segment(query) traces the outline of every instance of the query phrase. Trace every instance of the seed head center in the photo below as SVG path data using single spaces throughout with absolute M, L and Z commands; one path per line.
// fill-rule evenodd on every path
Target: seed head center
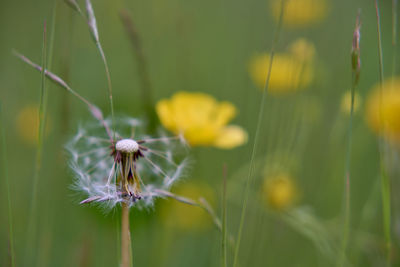
M 139 149 L 139 144 L 135 141 L 131 139 L 122 139 L 117 142 L 115 147 L 117 151 L 119 151 L 125 153 L 133 153 L 138 151 Z

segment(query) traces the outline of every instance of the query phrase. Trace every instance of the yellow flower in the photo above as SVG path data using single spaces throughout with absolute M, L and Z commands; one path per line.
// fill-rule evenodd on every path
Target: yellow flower
M 285 4 L 283 18 L 283 22 L 285 26 L 292 28 L 297 28 L 306 27 L 310 25 L 315 24 L 321 21 L 326 17 L 327 13 L 327 4 L 326 0 L 285 0 Z M 280 15 L 281 10 L 282 0 L 271 0 L 271 7 L 272 13 L 275 19 L 278 20 Z
M 16 120 L 16 129 L 22 140 L 31 145 L 36 145 L 38 141 L 39 127 L 39 122 L 38 118 L 39 110 L 36 105 L 27 105 L 18 112 Z M 50 130 L 49 123 L 47 123 L 44 133 L 45 137 L 49 134 Z M 46 120 L 49 121 L 49 119 Z
M 313 80 L 314 76 L 314 61 L 315 49 L 313 44 L 304 39 L 299 39 L 290 45 L 287 52 L 281 53 L 276 53 L 273 60 L 272 69 L 269 84 L 269 92 L 275 94 L 290 93 L 309 86 Z M 270 54 L 264 53 L 256 56 L 251 60 L 249 70 L 251 77 L 256 85 L 260 88 L 264 88 L 268 72 L 270 59 Z
M 182 203 L 172 199 L 163 202 L 160 213 L 164 222 L 171 227 L 176 227 L 185 230 L 204 230 L 212 226 L 212 219 L 208 213 L 201 208 Z M 173 192 L 178 195 L 192 199 L 196 201 L 203 196 L 211 205 L 215 202 L 215 193 L 207 184 L 193 183 L 188 183 L 178 186 Z
M 385 139 L 393 143 L 400 145 L 400 77 L 396 77 L 385 81 L 382 86 L 382 91 L 380 91 L 380 86 L 376 85 L 372 90 L 368 97 L 366 104 L 366 117 L 369 127 L 377 134 L 383 135 Z
M 262 189 L 263 197 L 267 205 L 273 209 L 278 211 L 285 210 L 292 206 L 295 201 L 297 196 L 297 192 L 296 187 L 291 176 L 288 173 L 282 172 L 271 176 L 267 176 L 264 181 Z
M 176 134 L 182 134 L 189 143 L 194 146 L 198 145 L 211 146 L 228 149 L 244 144 L 247 140 L 247 134 L 241 127 L 234 125 L 225 125 L 235 117 L 236 113 L 236 108 L 230 102 L 217 102 L 212 96 L 202 93 L 177 92 L 171 99 L 164 99 L 159 101 L 156 106 L 157 113 L 163 126 Z
M 349 115 L 351 111 L 351 92 L 350 90 L 346 92 L 343 94 L 341 102 L 341 110 L 344 114 Z M 361 105 L 361 95 L 360 97 L 359 93 L 355 92 L 354 97 L 354 101 L 353 112 L 356 113 L 359 109 Z

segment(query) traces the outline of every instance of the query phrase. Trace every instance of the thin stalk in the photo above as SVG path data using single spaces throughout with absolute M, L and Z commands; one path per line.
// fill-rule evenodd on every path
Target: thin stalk
M 35 243 L 36 223 L 37 192 L 39 176 L 42 164 L 43 142 L 43 135 L 45 127 L 46 111 L 46 103 L 47 93 L 46 86 L 45 71 L 42 71 L 41 80 L 40 98 L 39 107 L 39 124 L 37 145 L 36 158 L 34 173 L 33 178 L 32 191 L 28 221 L 28 237 L 27 248 L 28 256 L 32 255 L 33 244 Z M 46 56 L 47 28 L 46 21 L 44 24 L 43 36 L 42 55 L 42 70 L 46 70 L 47 60 Z
M 104 52 L 100 42 L 99 42 L 95 44 L 97 46 L 103 62 L 105 69 L 107 80 L 107 81 L 109 96 L 110 105 L 112 120 L 113 137 L 115 140 L 115 128 L 114 109 L 113 101 L 112 88 L 111 79 L 109 69 Z
M 350 175 L 351 153 L 352 136 L 354 105 L 354 99 L 355 91 L 358 85 L 360 74 L 360 10 L 359 10 L 356 22 L 356 24 L 353 36 L 352 48 L 351 57 L 352 75 L 351 98 L 351 103 L 350 114 L 347 137 L 347 146 L 346 151 L 345 170 L 344 179 L 345 189 L 344 214 L 343 235 L 340 255 L 338 263 L 338 266 L 345 266 L 346 253 L 348 245 L 348 241 L 350 232 L 351 217 L 350 194 Z
M 398 1 L 396 0 L 392 0 L 392 46 L 393 50 L 392 61 L 392 77 L 394 77 L 396 73 L 396 60 L 397 52 L 396 48 L 397 40 L 397 31 L 398 13 L 398 9 L 397 11 L 398 5 Z
M 227 248 L 226 244 L 227 238 L 227 198 L 226 200 L 227 174 L 226 165 L 224 165 L 223 170 L 223 182 L 222 203 L 222 242 L 221 246 L 222 252 L 222 267 L 227 267 Z
M 111 78 L 109 69 L 105 55 L 100 40 L 95 15 L 92 4 L 90 0 L 86 0 L 86 8 L 88 20 L 88 24 L 90 32 L 94 41 L 99 52 L 104 65 L 106 74 L 107 82 L 109 97 L 110 105 L 112 120 L 113 135 L 113 139 L 115 139 L 115 130 L 114 109 L 113 100 L 112 89 Z
M 122 205 L 121 220 L 121 267 L 129 267 L 133 266 L 132 256 L 131 239 L 130 229 L 129 214 L 129 206 L 125 203 L 123 201 Z
M 3 176 L 5 180 L 6 184 L 7 195 L 8 213 L 9 235 L 10 250 L 11 266 L 14 267 L 16 266 L 15 254 L 14 249 L 13 224 L 12 213 L 12 207 L 10 190 L 10 186 L 8 172 L 7 148 L 7 146 L 5 128 L 5 122 L 3 116 L 2 106 L 0 102 L 0 119 L 2 131 L 1 130 L 2 138 L 2 162 Z
M 391 236 L 391 188 L 389 176 L 387 174 L 384 162 L 384 142 L 382 137 L 379 142 L 380 161 L 381 183 L 382 196 L 383 214 L 383 218 L 384 224 L 383 224 L 385 240 L 386 244 L 386 260 L 387 266 L 391 266 L 391 249 L 392 245 Z M 378 45 L 379 61 L 379 72 L 380 94 L 380 105 L 379 112 L 380 120 L 381 128 L 380 126 L 381 135 L 385 133 L 384 129 L 385 125 L 383 119 L 382 113 L 383 83 L 384 76 L 383 63 L 383 58 L 382 43 L 381 34 L 380 13 L 379 9 L 378 0 L 375 0 L 375 5 L 377 24 Z
M 44 23 L 43 38 L 42 52 L 41 81 L 40 98 L 39 107 L 39 127 L 35 166 L 33 178 L 31 202 L 28 220 L 28 231 L 27 248 L 27 252 L 30 256 L 34 246 L 36 235 L 36 224 L 37 194 L 39 178 L 40 173 L 42 164 L 43 152 L 43 138 L 45 130 L 46 125 L 47 111 L 47 103 L 48 95 L 47 90 L 46 75 L 46 71 L 47 65 L 51 65 L 53 53 L 54 36 L 56 20 L 56 15 L 57 1 L 55 1 L 54 4 L 52 16 L 52 22 L 50 36 L 49 51 L 49 55 L 47 58 L 47 27 L 46 22 Z
M 278 43 L 283 20 L 284 8 L 285 4 L 285 0 L 282 0 L 281 5 L 280 14 L 276 30 L 274 36 L 271 48 L 271 54 L 265 86 L 262 94 L 255 135 L 254 140 L 251 156 L 249 169 L 246 181 L 244 197 L 238 233 L 236 245 L 234 253 L 233 267 L 237 267 L 238 263 L 238 257 L 243 229 L 245 219 L 247 210 L 247 203 L 250 190 L 250 184 L 253 174 L 255 166 L 254 161 L 256 157 L 256 150 L 258 146 L 260 130 L 261 130 L 261 124 L 263 117 L 269 84 L 275 52 L 276 47 Z

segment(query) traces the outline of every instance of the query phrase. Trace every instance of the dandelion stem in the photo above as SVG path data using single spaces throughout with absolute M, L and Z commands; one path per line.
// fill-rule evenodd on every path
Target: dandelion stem
M 383 218 L 384 224 L 383 224 L 385 240 L 386 244 L 386 261 L 387 266 L 391 266 L 391 248 L 392 244 L 391 237 L 391 189 L 389 177 L 387 174 L 384 162 L 384 140 L 381 138 L 379 141 L 380 165 L 381 179 L 382 201 L 383 209 Z M 381 35 L 380 13 L 379 9 L 378 0 L 375 0 L 375 5 L 377 24 L 378 47 L 379 61 L 379 72 L 380 94 L 380 106 L 379 110 L 380 124 L 380 131 L 384 134 L 384 129 L 385 125 L 383 120 L 382 111 L 382 107 L 383 89 L 382 91 L 384 77 L 383 62 L 382 42 Z
M 2 106 L 0 102 L 0 119 L 2 131 L 1 130 L 2 140 L 2 162 L 3 176 L 5 180 L 7 193 L 8 215 L 9 233 L 10 253 L 11 265 L 12 267 L 16 266 L 15 258 L 14 245 L 13 229 L 12 208 L 9 178 L 8 173 L 7 150 L 7 146 L 5 128 L 5 122 L 3 116 Z
M 133 266 L 132 258 L 131 237 L 130 231 L 129 212 L 129 205 L 124 202 L 122 203 L 121 224 L 121 267 L 129 267 Z
M 269 88 L 269 84 L 275 52 L 275 49 L 278 43 L 283 20 L 284 9 L 285 5 L 285 0 L 282 0 L 281 3 L 280 14 L 276 30 L 274 36 L 271 48 L 271 53 L 266 81 L 264 89 L 262 93 L 261 102 L 259 110 L 256 129 L 252 151 L 250 160 L 250 164 L 248 173 L 246 181 L 245 190 L 240 220 L 239 228 L 238 232 L 236 245 L 234 253 L 233 267 L 237 267 L 238 263 L 238 258 L 241 240 L 247 208 L 247 203 L 250 190 L 251 181 L 253 173 L 255 166 L 254 162 L 256 157 L 256 150 L 258 146 L 259 139 L 259 135 L 261 128 L 261 124 L 263 117 L 268 88 Z

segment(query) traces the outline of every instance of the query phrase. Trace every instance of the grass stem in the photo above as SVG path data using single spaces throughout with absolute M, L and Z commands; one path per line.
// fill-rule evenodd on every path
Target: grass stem
M 33 251 L 36 235 L 36 218 L 37 200 L 38 182 L 41 168 L 42 164 L 43 142 L 43 136 L 45 127 L 46 111 L 46 103 L 47 93 L 46 86 L 45 71 L 47 63 L 46 53 L 47 31 L 47 26 L 45 21 L 44 23 L 43 35 L 42 56 L 42 63 L 40 96 L 38 120 L 39 122 L 38 135 L 36 155 L 36 160 L 34 170 L 33 180 L 29 213 L 28 221 L 27 248 L 28 259 L 29 258 L 34 255 Z
M 243 229 L 247 210 L 247 203 L 250 190 L 251 181 L 255 165 L 254 163 L 256 156 L 256 152 L 258 145 L 259 139 L 259 135 L 261 128 L 261 122 L 262 122 L 269 85 L 275 52 L 276 47 L 278 43 L 283 21 L 284 10 L 285 4 L 285 0 L 281 0 L 281 5 L 279 18 L 276 30 L 274 36 L 271 48 L 271 54 L 265 86 L 262 94 L 260 107 L 258 115 L 257 123 L 253 146 L 251 156 L 249 169 L 246 181 L 244 196 L 241 213 L 238 233 L 236 241 L 236 245 L 234 253 L 233 267 L 238 267 L 238 257 Z
M 8 211 L 9 241 L 10 253 L 11 265 L 12 267 L 16 266 L 16 262 L 14 248 L 13 224 L 12 213 L 12 207 L 10 189 L 10 185 L 8 173 L 7 147 L 6 135 L 5 128 L 6 130 L 5 121 L 3 115 L 3 110 L 2 103 L 0 103 L 0 123 L 2 131 L 1 130 L 2 140 L 2 164 L 3 176 L 5 180 L 6 185 L 7 197 Z
M 37 195 L 40 171 L 41 171 L 43 154 L 43 139 L 46 125 L 47 111 L 47 101 L 48 95 L 47 91 L 46 74 L 47 65 L 51 65 L 54 40 L 54 36 L 56 20 L 57 1 L 55 0 L 52 15 L 52 22 L 50 35 L 49 54 L 47 57 L 47 27 L 46 22 L 44 23 L 43 34 L 42 55 L 41 78 L 40 98 L 39 105 L 39 122 L 38 141 L 37 146 L 35 167 L 34 171 L 32 189 L 32 193 L 29 212 L 28 222 L 27 249 L 28 256 L 32 256 L 36 235 L 36 225 Z
M 384 233 L 386 245 L 386 266 L 391 266 L 391 249 L 392 245 L 391 236 L 391 189 L 390 180 L 386 170 L 386 167 L 384 162 L 385 156 L 385 145 L 382 134 L 386 133 L 385 132 L 385 124 L 383 120 L 382 108 L 383 94 L 383 83 L 384 77 L 382 44 L 380 14 L 378 0 L 375 0 L 375 7 L 377 23 L 378 46 L 379 62 L 379 72 L 380 94 L 380 106 L 379 110 L 380 124 L 381 138 L 379 141 L 380 165 L 381 186 L 382 194 L 383 216 L 383 222 Z
M 344 190 L 345 199 L 344 202 L 344 212 L 343 235 L 340 255 L 339 257 L 338 266 L 344 266 L 346 261 L 346 254 L 350 232 L 351 218 L 350 192 L 351 186 L 350 174 L 351 156 L 352 132 L 353 125 L 354 105 L 354 99 L 355 91 L 358 85 L 360 73 L 360 48 L 359 44 L 360 38 L 360 10 L 357 17 L 356 24 L 353 36 L 352 50 L 351 57 L 352 75 L 351 98 L 350 114 L 347 137 L 346 160 L 345 159 Z
M 226 244 L 227 238 L 227 198 L 226 200 L 227 174 L 226 165 L 224 165 L 223 170 L 223 181 L 222 202 L 222 229 L 221 233 L 222 237 L 222 242 L 221 246 L 222 254 L 222 267 L 227 267 L 227 248 Z

